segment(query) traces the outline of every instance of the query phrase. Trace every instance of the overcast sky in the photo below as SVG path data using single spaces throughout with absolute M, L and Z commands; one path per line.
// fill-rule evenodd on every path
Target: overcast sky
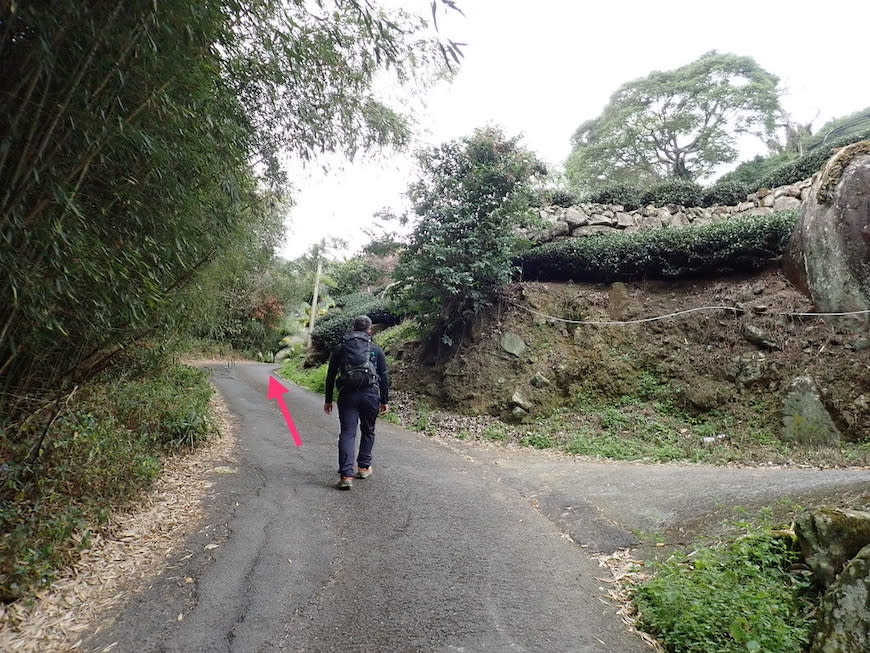
M 612 93 L 625 82 L 647 76 L 652 70 L 669 70 L 688 64 L 710 50 L 752 57 L 765 69 L 778 76 L 785 91 L 781 102 L 798 122 L 811 121 L 815 129 L 831 118 L 846 115 L 870 105 L 867 27 L 870 3 L 853 0 L 832 0 L 814 4 L 775 0 L 732 0 L 728 3 L 674 0 L 606 0 L 599 2 L 576 0 L 457 0 L 465 15 L 441 20 L 441 32 L 455 40 L 468 42 L 459 73 L 452 83 L 435 88 L 423 99 L 426 105 L 418 117 L 417 146 L 438 143 L 469 135 L 477 126 L 500 125 L 509 136 L 522 135 L 524 144 L 551 165 L 561 166 L 570 151 L 570 136 L 582 122 L 599 116 Z M 371 225 L 371 214 L 384 207 L 402 207 L 402 195 L 412 174 L 409 154 L 362 160 L 351 165 L 331 157 L 327 173 L 316 165 L 294 177 L 296 205 L 287 217 L 288 240 L 278 253 L 286 258 L 296 257 L 322 238 L 339 235 L 350 242 L 348 254 L 367 242 L 362 230 Z M 429 0 L 390 0 L 422 13 L 428 12 Z M 759 152 L 746 151 L 746 159 Z

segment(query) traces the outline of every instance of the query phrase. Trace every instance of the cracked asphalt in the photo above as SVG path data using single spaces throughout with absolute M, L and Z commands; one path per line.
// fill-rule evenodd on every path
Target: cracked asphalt
M 295 448 L 276 404 L 265 399 L 272 366 L 244 362 L 231 367 L 213 365 L 215 383 L 238 421 L 238 462 L 232 473 L 216 473 L 207 501 L 207 518 L 167 567 L 131 600 L 112 623 L 89 635 L 82 650 L 154 652 L 387 651 L 551 651 L 632 653 L 650 650 L 622 622 L 606 596 L 607 574 L 590 555 L 637 544 L 637 531 L 663 531 L 696 522 L 728 505 L 761 505 L 776 498 L 870 490 L 870 470 L 764 470 L 582 462 L 525 450 L 510 450 L 429 438 L 379 420 L 373 475 L 346 492 L 335 491 L 337 417 L 322 414 L 322 397 L 290 385 L 287 401 L 305 445 Z

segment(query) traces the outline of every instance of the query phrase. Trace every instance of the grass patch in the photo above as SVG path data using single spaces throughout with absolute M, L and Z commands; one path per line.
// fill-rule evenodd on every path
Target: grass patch
M 31 446 L 46 425 L 31 433 L 18 433 L 15 439 L 3 436 L 0 453 L 0 481 L 0 601 L 9 602 L 27 595 L 34 589 L 50 583 L 58 569 L 71 561 L 77 552 L 89 545 L 89 531 L 106 522 L 112 508 L 130 502 L 161 474 L 163 455 L 202 442 L 214 432 L 208 417 L 208 405 L 213 391 L 206 372 L 182 365 L 171 364 L 155 373 L 133 379 L 120 374 L 81 390 L 48 429 L 40 457 L 29 457 Z
M 325 394 L 326 377 L 328 366 L 328 362 L 316 367 L 307 368 L 303 366 L 303 359 L 299 358 L 291 358 L 284 362 L 279 371 L 280 375 L 302 387 L 310 390 L 319 394 Z
M 632 597 L 638 612 L 638 626 L 656 636 L 668 652 L 680 653 L 744 653 L 754 651 L 770 653 L 801 653 L 810 640 L 813 625 L 807 610 L 812 598 L 810 582 L 788 572 L 798 556 L 789 540 L 768 532 L 742 537 L 730 542 L 673 555 L 667 561 L 648 563 L 652 578 L 632 588 Z
M 373 338 L 374 342 L 380 346 L 388 353 L 398 345 L 421 338 L 421 329 L 418 323 L 413 319 L 406 319 L 399 324 L 389 327 L 378 333 Z

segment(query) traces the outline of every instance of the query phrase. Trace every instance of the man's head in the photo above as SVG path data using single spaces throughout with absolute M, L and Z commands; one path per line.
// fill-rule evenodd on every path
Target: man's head
M 372 324 L 372 320 L 366 315 L 361 315 L 356 317 L 353 324 L 353 331 L 364 332 L 368 332 L 371 328 Z

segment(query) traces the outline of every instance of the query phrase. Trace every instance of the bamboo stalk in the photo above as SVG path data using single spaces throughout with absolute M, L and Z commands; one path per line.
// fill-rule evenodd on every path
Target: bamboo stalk
M 96 38 L 93 45 L 69 86 L 66 96 L 56 112 L 53 121 L 51 125 L 44 135 L 36 156 L 34 161 L 38 161 L 41 159 L 45 149 L 51 141 L 62 116 L 66 115 L 67 109 L 75 91 L 79 86 L 86 72 L 89 68 L 98 50 L 101 42 Z M 103 29 L 108 31 L 117 18 L 124 3 L 118 2 Z

